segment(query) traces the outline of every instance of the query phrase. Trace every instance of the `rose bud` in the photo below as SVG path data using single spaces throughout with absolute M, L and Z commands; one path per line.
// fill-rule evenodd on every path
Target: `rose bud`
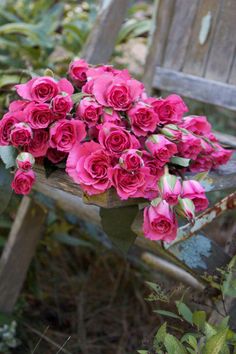
M 191 221 L 194 219 L 195 215 L 195 208 L 194 204 L 192 200 L 188 198 L 179 198 L 178 204 L 177 205 L 175 209 L 178 215 L 182 216 L 186 218 L 190 221 Z
M 181 197 L 184 198 L 188 198 L 192 200 L 195 206 L 195 208 L 196 212 L 201 211 L 207 208 L 209 203 L 205 195 L 205 191 L 204 189 L 198 181 L 194 180 L 187 180 L 182 182 L 182 190 Z
M 33 171 L 31 170 L 26 172 L 26 171 L 17 170 L 15 174 L 14 178 L 11 185 L 16 194 L 22 194 L 24 195 L 29 194 L 35 181 L 35 175 Z
M 152 240 L 163 240 L 167 242 L 171 242 L 176 238 L 177 232 L 177 223 L 176 216 L 172 209 L 166 201 L 161 201 L 155 206 L 152 205 L 144 209 L 144 221 L 143 228 L 144 236 Z
M 144 163 L 141 157 L 142 153 L 140 151 L 133 149 L 131 149 L 126 152 L 122 154 L 119 160 L 119 163 L 122 168 L 128 171 L 134 171 L 139 170 L 143 165 L 144 167 Z
M 168 162 L 173 155 L 177 153 L 177 149 L 176 145 L 172 142 L 171 142 L 162 135 L 160 134 L 155 134 L 153 135 L 152 135 L 147 139 L 145 144 L 147 148 L 152 155 L 159 160 L 162 166 Z
M 176 125 L 172 124 L 167 124 L 169 125 L 166 125 L 160 130 L 161 134 L 162 134 L 170 140 L 174 141 L 182 139 L 181 138 L 182 134 L 181 132 Z
M 175 205 L 178 203 L 178 199 L 181 193 L 182 187 L 180 182 L 178 178 L 174 175 L 168 174 L 170 173 L 165 173 L 160 179 L 158 183 L 159 191 L 161 195 L 162 199 L 164 199 L 167 203 L 171 205 Z
M 16 123 L 13 127 L 11 131 L 10 136 L 11 144 L 16 147 L 21 146 L 28 145 L 30 142 L 33 136 L 33 133 L 31 127 L 27 124 L 22 122 L 20 123 Z
M 181 140 L 178 144 L 178 151 L 180 155 L 181 156 L 185 158 L 194 159 L 192 160 L 196 159 L 199 154 L 202 150 L 201 139 L 198 138 L 193 135 L 194 134 L 189 133 L 185 132 L 187 133 L 183 133 L 182 136 Z
M 23 171 L 29 171 L 33 166 L 35 162 L 33 155 L 27 152 L 23 152 L 19 154 L 16 159 L 16 163 L 18 168 Z

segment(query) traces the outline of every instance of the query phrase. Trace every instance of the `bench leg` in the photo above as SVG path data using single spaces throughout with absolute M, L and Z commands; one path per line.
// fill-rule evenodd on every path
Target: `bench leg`
M 8 313 L 12 312 L 23 284 L 28 268 L 33 257 L 40 237 L 42 233 L 46 215 L 46 209 L 39 205 L 32 199 L 26 196 L 24 196 L 22 200 L 14 222 L 0 260 L 0 312 Z

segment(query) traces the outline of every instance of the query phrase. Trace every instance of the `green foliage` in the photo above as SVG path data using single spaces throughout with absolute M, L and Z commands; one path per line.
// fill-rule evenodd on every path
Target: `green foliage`
M 20 342 L 16 337 L 16 327 L 17 325 L 15 321 L 9 321 L 8 317 L 6 320 L 7 322 L 2 323 L 0 326 L 0 352 L 3 353 L 11 353 L 13 349 L 19 346 Z M 3 319 L 3 315 L 0 314 L 0 320 Z
M 11 184 L 12 178 L 12 176 L 9 169 L 6 169 L 5 165 L 0 161 L 0 187 L 1 185 L 0 192 L 0 201 L 1 199 L 0 208 L 0 214 L 5 210 L 8 205 L 11 198 L 12 192 Z

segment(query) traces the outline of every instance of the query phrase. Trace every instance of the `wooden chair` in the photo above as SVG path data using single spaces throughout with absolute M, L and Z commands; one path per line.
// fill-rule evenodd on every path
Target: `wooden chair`
M 56 171 L 47 179 L 42 167 L 37 166 L 37 177 L 36 190 L 54 199 L 59 206 L 66 210 L 72 211 L 87 221 L 95 224 L 109 233 L 110 229 L 106 221 L 109 217 L 112 222 L 112 232 L 118 232 L 125 243 L 126 233 L 131 232 L 136 244 L 156 255 L 163 266 L 163 259 L 183 269 L 198 279 L 198 274 L 202 272 L 201 266 L 212 271 L 216 268 L 211 256 L 214 248 L 214 259 L 220 259 L 218 266 L 226 263 L 230 258 L 218 247 L 201 235 L 192 239 L 197 241 L 197 248 L 203 243 L 204 253 L 195 255 L 195 265 L 189 263 L 181 243 L 167 249 L 157 242 L 149 241 L 142 236 L 140 217 L 135 218 L 140 200 L 131 199 L 126 202 L 120 201 L 113 190 L 98 196 L 88 198 L 72 180 L 63 171 Z M 36 248 L 37 242 L 42 232 L 42 225 L 45 219 L 46 213 L 45 207 L 40 205 L 34 200 L 24 196 L 0 262 L 0 311 L 11 312 L 21 288 L 29 265 Z M 175 87 L 164 85 L 166 78 L 160 82 L 159 75 L 153 74 L 162 70 L 162 64 L 165 57 L 164 53 L 169 46 L 168 41 L 172 39 L 172 34 L 176 32 L 172 27 L 176 25 L 181 32 L 179 47 L 175 45 L 176 53 L 170 52 L 177 58 L 182 50 L 182 42 L 186 42 L 185 35 L 190 37 L 191 27 L 198 10 L 197 1 L 178 1 L 162 0 L 156 18 L 158 25 L 153 33 L 145 74 L 145 81 L 147 89 L 155 88 L 171 90 L 187 97 L 191 97 L 202 100 L 202 96 L 198 95 L 196 89 L 191 90 L 192 96 L 188 95 L 188 89 L 185 82 Z M 118 29 L 121 24 L 128 2 L 124 0 L 103 1 L 106 5 L 100 13 L 95 25 L 94 38 L 91 34 L 83 56 L 93 63 L 105 62 L 109 59 Z M 211 172 L 205 182 L 206 190 L 220 190 L 236 186 L 235 162 L 231 161 L 228 165 L 221 168 L 217 171 Z M 197 218 L 195 226 L 187 225 L 179 231 L 179 236 L 187 238 L 189 234 L 197 231 L 229 207 L 235 206 L 235 195 L 231 195 L 210 211 L 205 212 L 203 216 Z M 236 87 L 219 80 L 214 85 L 211 78 L 210 83 L 219 97 L 219 89 L 225 88 L 225 92 L 229 93 Z M 199 85 L 199 79 L 202 85 L 198 92 L 208 85 L 209 79 L 199 78 L 195 72 L 195 76 L 191 74 L 191 86 Z M 218 105 L 233 109 L 233 100 L 231 95 L 231 99 L 220 99 Z M 203 102 L 215 103 L 214 95 L 210 95 L 211 91 L 208 87 L 209 95 Z M 105 22 L 110 35 L 113 40 L 108 42 L 103 26 Z M 214 1 L 201 1 L 202 6 L 214 6 Z M 173 68 L 168 63 L 168 71 L 175 70 L 178 75 L 182 75 L 177 67 Z M 180 6 L 184 12 L 181 18 Z M 180 86 L 185 87 L 185 91 L 181 91 Z M 192 20 L 185 20 L 190 16 Z M 185 31 L 181 29 L 184 24 Z M 212 40 L 209 34 L 208 40 Z M 104 45 L 107 49 L 101 49 Z M 97 56 L 100 50 L 101 56 Z M 196 54 L 192 53 L 192 59 Z M 132 225 L 132 231 L 128 231 Z M 154 75 L 155 80 L 151 80 Z M 136 233 L 138 236 L 135 241 Z M 115 22 L 117 26 L 113 26 Z M 172 46 L 169 50 L 173 50 Z

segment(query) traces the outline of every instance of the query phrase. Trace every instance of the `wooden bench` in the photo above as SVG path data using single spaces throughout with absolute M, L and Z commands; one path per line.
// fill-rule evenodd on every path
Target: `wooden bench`
M 184 242 L 180 242 L 167 249 L 161 243 L 148 240 L 142 236 L 141 227 L 141 218 L 137 216 L 139 200 L 131 199 L 126 202 L 120 200 L 112 189 L 108 193 L 90 198 L 82 193 L 81 189 L 62 171 L 56 171 L 47 179 L 41 166 L 37 166 L 37 177 L 36 190 L 54 199 L 59 206 L 104 229 L 107 234 L 111 231 L 107 222 L 108 217 L 112 222 L 113 232 L 119 232 L 124 244 L 126 239 L 126 233 L 132 233 L 134 241 L 144 249 L 181 268 L 200 279 L 199 274 L 206 270 L 213 272 L 216 266 L 215 259 L 220 260 L 217 266 L 225 264 L 230 259 L 215 243 L 203 235 L 199 235 Z M 166 0 L 160 1 L 158 12 L 154 19 L 158 24 L 153 32 L 144 78 L 146 86 L 149 91 L 153 88 L 170 90 L 189 97 L 194 85 L 201 81 L 201 92 L 203 87 L 207 87 L 206 92 L 210 94 L 205 96 L 203 102 L 216 103 L 210 88 L 214 87 L 215 92 L 219 97 L 219 89 L 225 88 L 225 92 L 230 93 L 230 89 L 235 90 L 235 86 L 220 79 L 212 84 L 212 77 L 208 78 L 196 76 L 196 72 L 191 74 L 192 81 L 182 81 L 172 87 L 165 84 L 173 71 L 177 74 L 186 75 L 179 69 L 183 67 L 183 59 L 178 59 L 182 52 L 191 49 L 188 45 L 190 39 L 198 29 L 196 15 L 200 22 L 203 16 L 215 6 L 215 1 L 192 1 L 190 5 L 187 0 L 176 1 Z M 24 196 L 19 209 L 0 262 L 0 311 L 11 312 L 19 294 L 29 265 L 42 232 L 47 210 L 35 200 Z M 93 63 L 106 62 L 111 54 L 117 32 L 123 20 L 124 14 L 128 6 L 128 1 L 118 0 L 105 1 L 83 52 L 83 57 Z M 222 190 L 236 186 L 236 178 L 235 171 L 236 163 L 233 159 L 228 165 L 210 173 L 204 182 L 207 191 Z M 196 219 L 197 231 L 227 209 L 235 206 L 235 193 L 221 202 L 213 209 L 204 213 L 203 217 Z M 225 102 L 222 98 L 218 103 L 220 106 L 233 109 L 233 100 L 229 99 Z M 178 233 L 186 238 L 194 232 L 189 225 Z M 192 264 L 187 256 L 190 247 L 200 252 L 193 254 L 193 260 Z M 172 56 L 181 65 L 172 67 L 170 60 Z M 167 47 L 170 52 L 167 67 L 164 63 Z M 178 33 L 179 47 L 174 43 L 172 36 Z M 194 98 L 202 101 L 202 96 L 194 90 Z M 159 79 L 166 68 L 171 72 L 166 73 L 165 79 Z M 196 30 L 192 31 L 192 24 L 196 22 Z M 208 35 L 208 41 L 213 42 L 213 36 Z M 192 53 L 192 61 L 195 57 L 197 52 Z M 175 46 L 170 48 L 169 41 Z M 234 138 L 231 143 L 236 145 Z M 187 245 L 192 240 L 193 245 Z M 129 243 L 124 245 L 128 249 Z M 227 16 L 223 20 L 227 22 Z M 209 5 L 209 9 L 204 6 Z M 189 80 L 190 72 L 187 76 Z M 177 32 L 176 27 L 181 34 Z M 184 36 L 188 36 L 188 40 Z

